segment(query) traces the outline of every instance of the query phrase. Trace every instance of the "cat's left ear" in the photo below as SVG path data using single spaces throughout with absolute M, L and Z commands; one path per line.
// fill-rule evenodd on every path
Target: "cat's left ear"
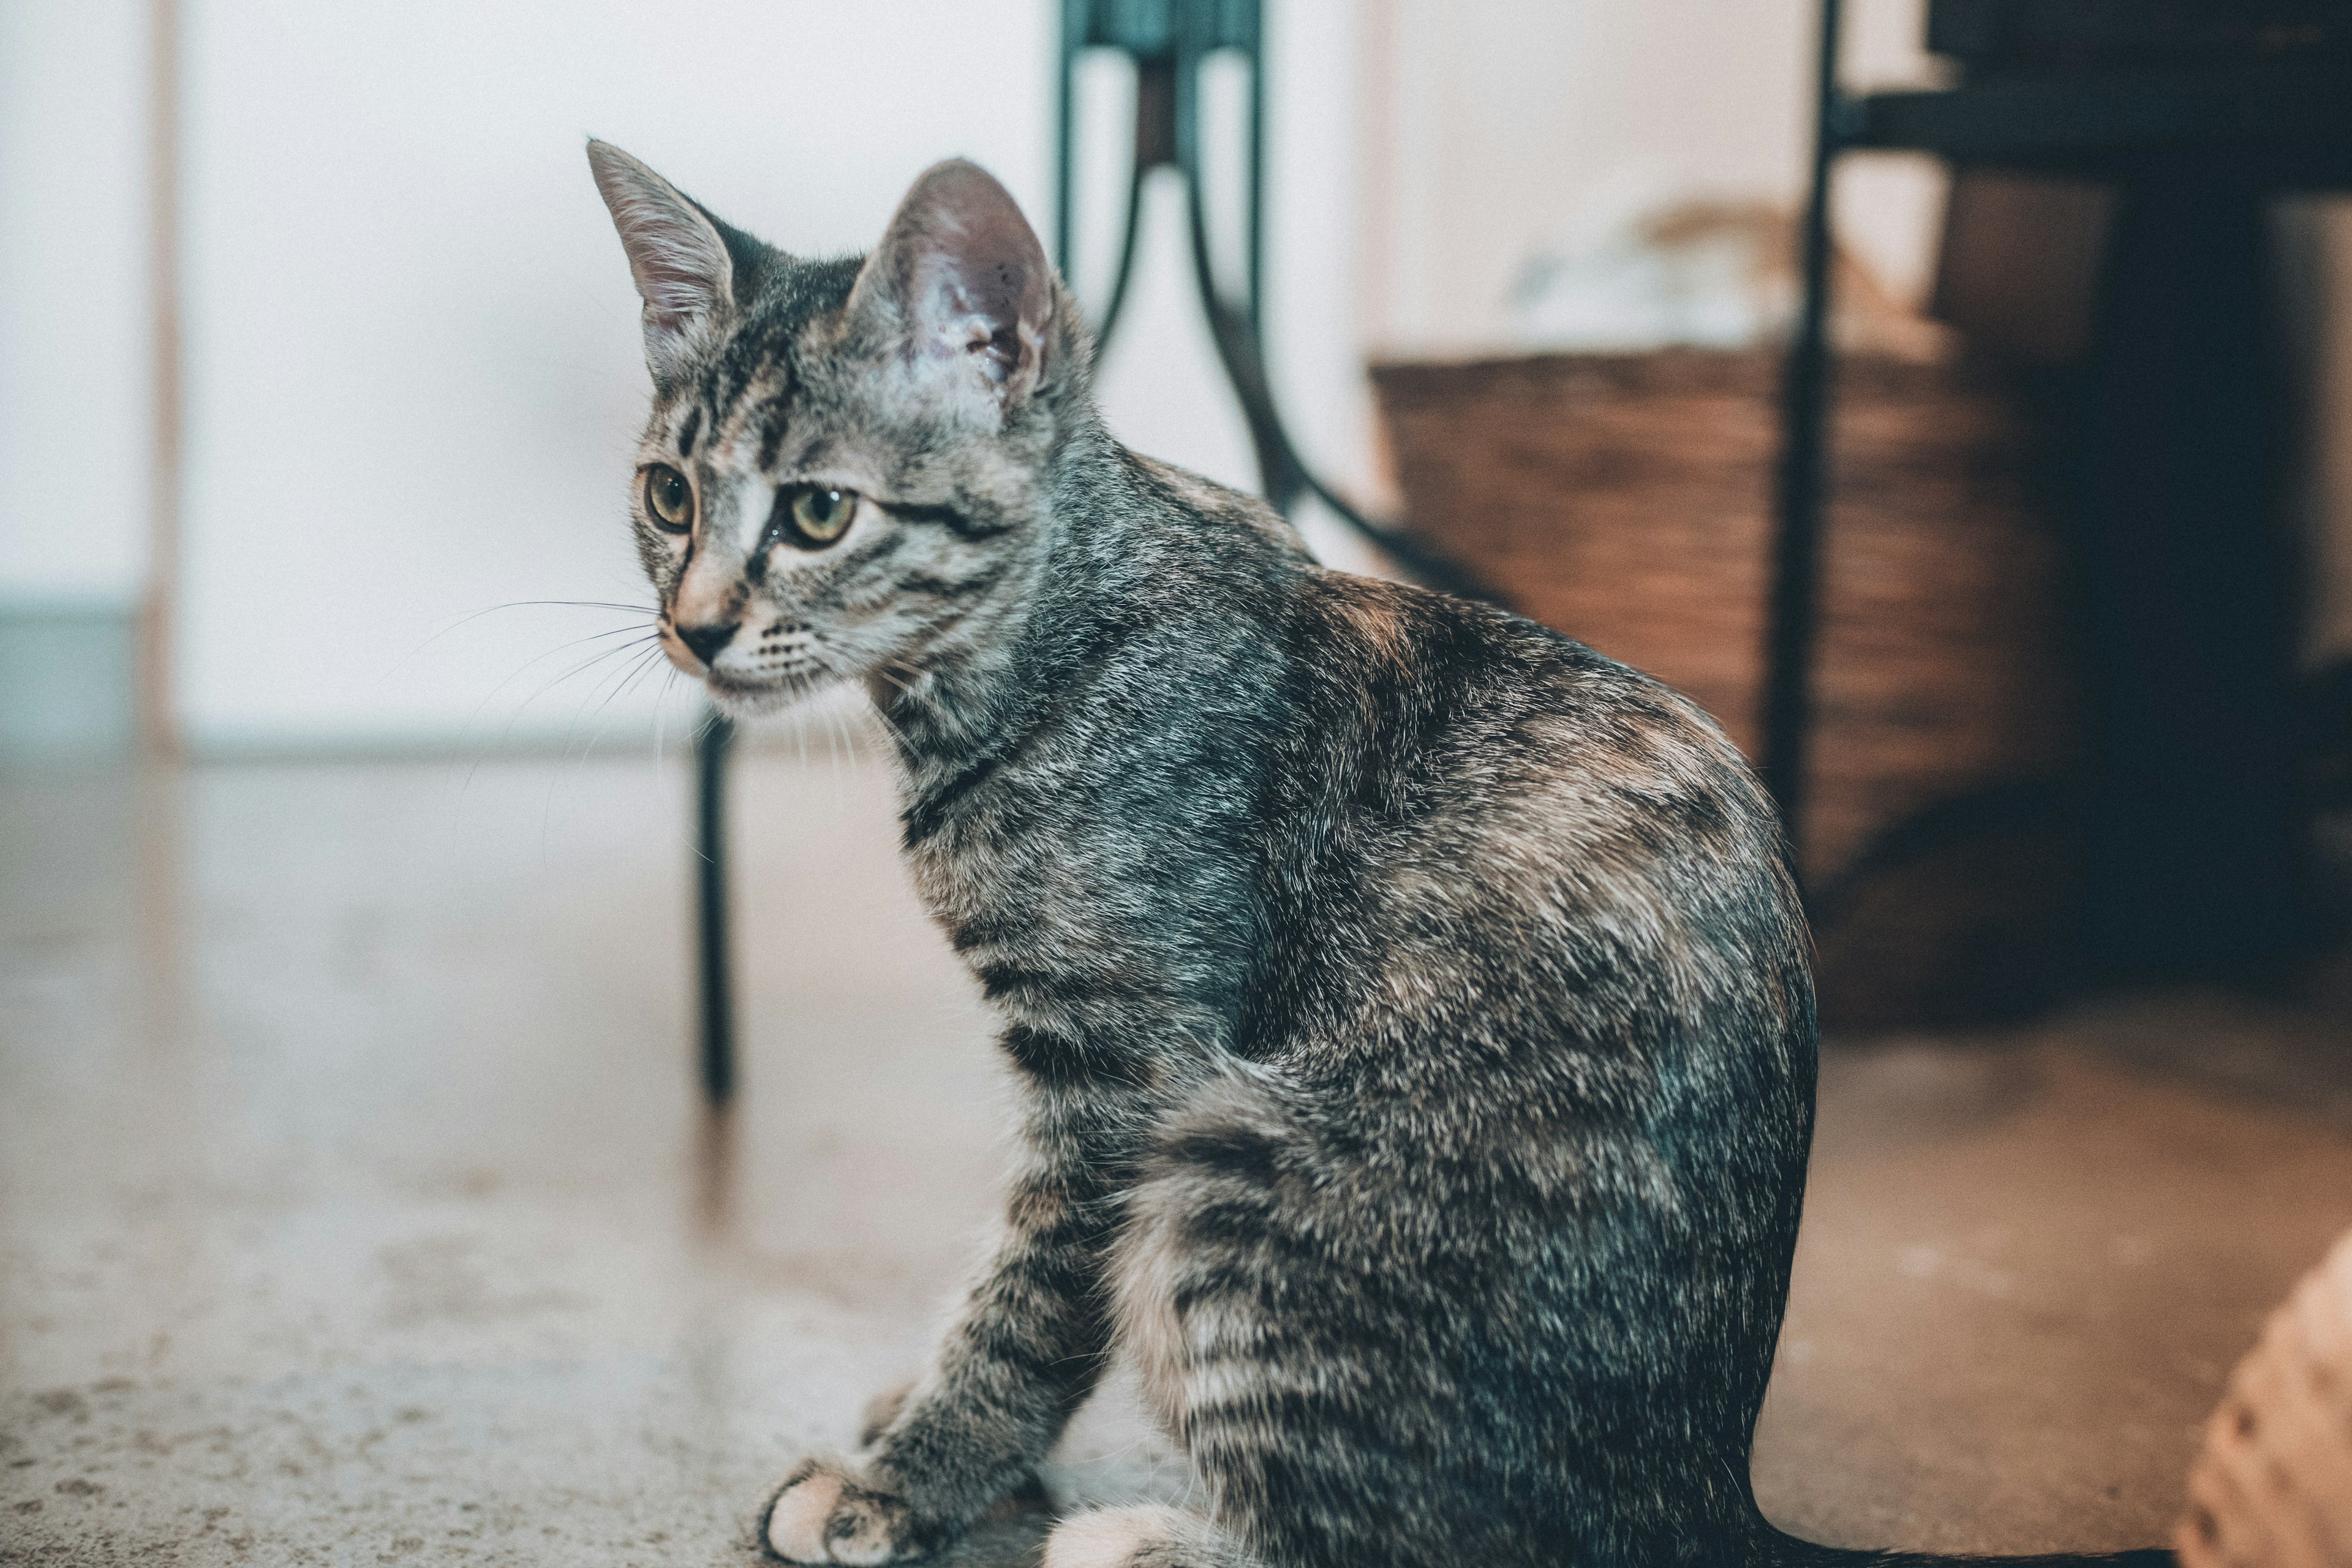
M 649 367 L 658 380 L 678 369 L 695 338 L 733 306 L 733 266 L 730 252 L 715 224 L 698 205 L 646 165 L 610 143 L 592 139 L 587 148 L 593 174 L 622 239 L 644 308 L 644 338 Z
M 1014 408 L 1034 392 L 1045 373 L 1055 295 L 1051 269 L 1038 239 L 1011 195 L 995 179 L 971 162 L 953 160 L 934 165 L 916 181 L 856 281 L 848 314 L 893 336 L 918 374 L 944 378 L 950 388 L 986 391 L 1003 412 Z

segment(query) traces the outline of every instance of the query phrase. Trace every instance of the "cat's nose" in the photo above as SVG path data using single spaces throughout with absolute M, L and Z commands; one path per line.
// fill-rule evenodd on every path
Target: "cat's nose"
M 736 632 L 740 622 L 715 622 L 691 627 L 680 626 L 676 628 L 677 637 L 706 666 L 712 665 Z

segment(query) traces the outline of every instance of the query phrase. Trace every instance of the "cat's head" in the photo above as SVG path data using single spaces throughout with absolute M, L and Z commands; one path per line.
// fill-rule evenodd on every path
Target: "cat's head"
M 1052 452 L 1086 407 L 1086 345 L 1070 302 L 1017 205 L 994 178 L 969 162 L 940 163 L 916 181 L 875 250 L 864 259 L 803 261 L 730 227 L 619 148 L 592 140 L 588 154 L 643 300 L 644 345 L 656 388 L 631 498 L 639 553 L 658 596 L 660 640 L 670 659 L 738 714 L 773 709 L 835 679 L 903 681 L 976 642 L 1025 592 L 1041 559 L 1042 483 Z

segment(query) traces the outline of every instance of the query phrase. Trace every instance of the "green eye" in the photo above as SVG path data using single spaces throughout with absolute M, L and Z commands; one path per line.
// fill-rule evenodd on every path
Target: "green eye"
M 675 468 L 665 465 L 656 465 L 647 470 L 646 480 L 646 503 L 656 525 L 667 531 L 682 534 L 690 529 L 693 512 L 693 497 L 690 486 L 684 475 Z
M 819 549 L 836 542 L 847 530 L 855 513 L 856 499 L 853 493 L 836 489 L 806 489 L 793 495 L 789 510 L 792 530 L 803 544 Z

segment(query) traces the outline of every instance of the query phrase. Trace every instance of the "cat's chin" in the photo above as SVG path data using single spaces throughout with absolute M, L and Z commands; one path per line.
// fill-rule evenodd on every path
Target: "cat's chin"
M 730 719 L 743 720 L 771 717 L 795 707 L 811 699 L 835 681 L 740 682 L 706 674 L 702 684 L 714 707 Z

